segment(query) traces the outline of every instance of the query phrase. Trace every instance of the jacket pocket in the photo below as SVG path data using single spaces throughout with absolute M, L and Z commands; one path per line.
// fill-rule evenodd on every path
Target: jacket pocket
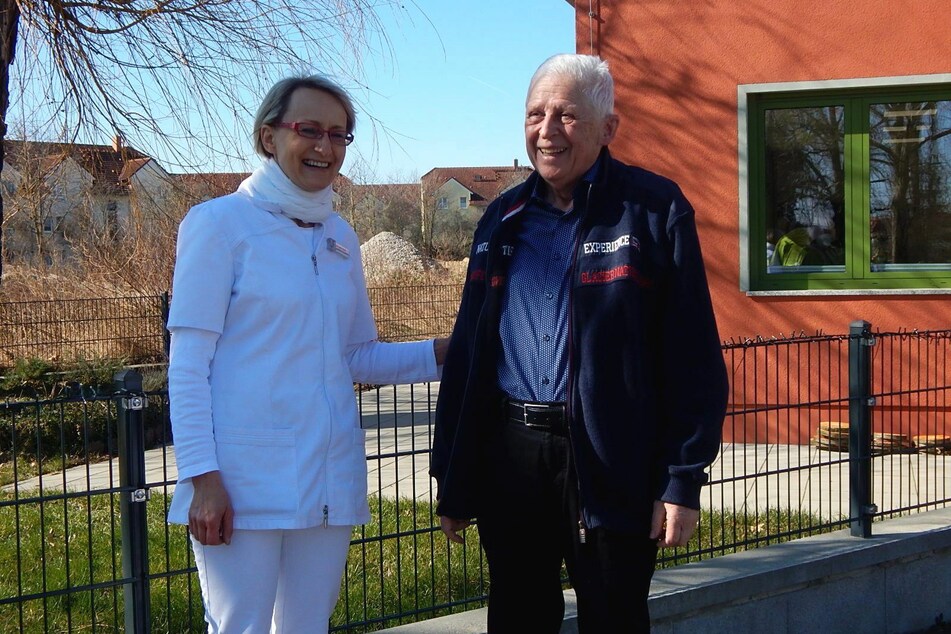
M 271 431 L 266 434 L 247 432 L 225 432 L 219 431 L 215 434 L 219 464 L 223 481 L 231 499 L 236 518 L 286 518 L 296 514 L 299 502 L 296 447 L 293 434 Z

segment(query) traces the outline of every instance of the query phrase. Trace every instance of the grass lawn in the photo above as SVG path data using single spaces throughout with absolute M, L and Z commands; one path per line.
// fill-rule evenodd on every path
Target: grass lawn
M 124 632 L 119 494 L 104 494 L 15 503 L 11 494 L 1 495 L 0 505 L 0 632 Z M 434 525 L 429 505 L 371 498 L 372 523 L 355 529 L 340 600 L 331 622 L 333 628 L 352 622 L 370 622 L 371 626 L 349 628 L 347 632 L 365 632 L 416 620 L 417 616 L 394 620 L 393 615 L 423 613 L 423 618 L 450 613 L 450 608 L 434 609 L 437 604 L 463 603 L 483 594 L 481 561 L 476 530 L 470 531 L 466 546 L 448 549 L 446 540 Z M 168 527 L 164 520 L 169 498 L 155 493 L 148 503 L 149 554 L 152 631 L 178 634 L 205 632 L 197 575 L 184 573 L 194 566 L 184 527 Z
M 124 632 L 119 494 L 49 498 L 42 502 L 14 501 L 9 493 L 0 497 L 0 632 Z M 467 531 L 466 545 L 450 547 L 435 525 L 430 505 L 372 497 L 370 503 L 372 522 L 355 530 L 340 599 L 330 625 L 340 631 L 365 632 L 479 606 L 486 589 L 487 573 L 475 529 Z M 147 506 L 152 631 L 176 633 L 205 632 L 197 575 L 188 573 L 193 563 L 184 527 L 168 527 L 164 521 L 169 497 L 154 493 Z M 815 518 L 775 510 L 750 517 L 703 513 L 699 532 L 689 547 L 658 565 L 680 564 L 686 561 L 712 556 L 791 538 L 769 536 L 802 531 L 814 533 Z M 368 623 L 346 629 L 346 623 Z

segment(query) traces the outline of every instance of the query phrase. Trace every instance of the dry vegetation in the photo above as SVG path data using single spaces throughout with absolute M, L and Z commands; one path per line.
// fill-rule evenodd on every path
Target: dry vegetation
M 179 186 L 171 177 L 154 196 L 134 193 L 130 196 L 127 213 L 108 219 L 89 191 L 82 191 L 69 211 L 49 234 L 39 229 L 50 219 L 53 193 L 36 188 L 36 196 L 27 196 L 21 189 L 11 201 L 4 222 L 5 233 L 3 278 L 0 284 L 0 302 L 16 302 L 156 295 L 170 289 L 178 225 L 188 209 L 199 200 L 197 195 Z M 17 242 L 8 238 L 15 235 Z
M 459 303 L 464 271 L 459 262 L 439 262 L 426 257 L 411 243 L 390 232 L 383 232 L 366 241 L 361 248 L 362 256 L 369 287 L 369 293 L 380 336 L 383 340 L 398 341 L 449 335 L 451 331 Z
M 61 226 L 59 242 L 31 250 L 23 249 L 15 260 L 6 262 L 0 287 L 0 367 L 10 367 L 17 359 L 34 358 L 49 362 L 68 364 L 83 359 L 120 359 L 139 362 L 163 359 L 165 343 L 163 294 L 170 293 L 178 223 L 190 207 L 201 199 L 200 193 L 171 188 L 160 201 L 140 198 L 133 201 L 128 218 L 112 228 L 81 206 L 69 223 Z M 465 267 L 464 262 L 437 262 L 422 256 L 412 243 L 390 232 L 382 232 L 365 243 L 363 249 L 370 295 L 381 339 L 397 341 L 448 335 L 456 316 Z M 23 198 L 6 222 L 17 222 L 43 206 L 39 199 L 32 205 Z
M 428 283 L 404 283 L 385 286 L 374 286 L 369 288 L 369 294 L 380 338 L 389 341 L 402 341 L 441 336 L 448 336 L 454 323 L 461 295 L 461 285 L 442 281 L 438 284 Z
M 144 265 L 134 260 L 123 262 L 118 255 L 112 260 L 104 250 L 94 261 L 96 266 L 63 265 L 42 269 L 26 266 L 6 266 L 0 290 L 0 367 L 12 367 L 17 359 L 34 358 L 60 364 L 70 364 L 78 360 L 117 359 L 140 362 L 163 359 L 165 342 L 162 295 L 168 288 L 172 264 L 153 257 Z M 449 335 L 454 322 L 465 272 L 465 262 L 441 262 L 424 271 L 401 270 L 368 272 L 370 297 L 380 336 L 383 340 L 398 341 Z

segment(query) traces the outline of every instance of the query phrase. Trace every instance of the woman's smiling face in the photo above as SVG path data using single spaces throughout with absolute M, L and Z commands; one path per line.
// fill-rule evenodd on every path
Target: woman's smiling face
M 301 137 L 293 129 L 264 124 L 261 129 L 261 141 L 263 146 L 273 157 L 287 177 L 303 191 L 315 192 L 330 186 L 342 167 L 346 154 L 346 146 L 334 145 L 327 134 L 318 140 Z M 347 132 L 347 116 L 343 105 L 332 95 L 324 91 L 310 88 L 299 88 L 291 94 L 287 109 L 282 118 L 283 123 L 306 122 L 311 123 L 326 131 Z

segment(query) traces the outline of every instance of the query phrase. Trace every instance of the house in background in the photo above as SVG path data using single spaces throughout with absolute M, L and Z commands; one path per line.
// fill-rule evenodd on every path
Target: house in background
M 881 0 L 768 0 L 692 2 L 593 2 L 576 2 L 576 51 L 599 56 L 609 62 L 616 84 L 616 110 L 622 121 L 610 151 L 618 158 L 667 176 L 678 182 L 694 206 L 721 337 L 738 340 L 806 333 L 844 334 L 853 320 L 866 320 L 879 331 L 943 330 L 951 327 L 951 29 L 947 0 L 915 0 L 898 4 Z M 770 376 L 783 376 L 782 390 L 819 395 L 824 367 L 790 368 L 788 382 L 775 355 L 757 367 L 733 368 L 735 401 L 751 408 Z M 882 383 L 892 375 L 908 382 L 918 374 L 947 377 L 947 359 L 932 357 L 924 347 L 909 367 L 880 369 Z M 878 404 L 875 431 L 898 431 L 909 414 L 897 405 Z M 935 433 L 947 434 L 948 404 L 912 413 Z M 813 424 L 823 420 L 848 420 L 847 407 L 801 409 Z M 732 425 L 779 428 L 775 413 L 764 411 Z M 744 380 L 761 381 L 760 388 L 741 393 Z M 842 377 L 823 377 L 837 386 Z
M 434 168 L 422 176 L 420 186 L 420 202 L 422 246 L 428 255 L 448 260 L 461 259 L 469 253 L 473 231 L 488 204 L 504 191 L 525 180 L 531 172 L 531 168 L 519 166 L 516 159 L 511 167 L 474 167 Z
M 434 168 L 421 177 L 422 201 L 424 208 L 439 211 L 458 211 L 475 207 L 480 213 L 501 193 L 526 179 L 532 171 L 531 167 L 519 166 L 517 160 L 509 167 L 450 167 Z
M 4 254 L 10 260 L 38 258 L 48 263 L 71 258 L 77 236 L 94 240 L 118 235 L 139 220 L 160 219 L 164 231 L 169 221 L 176 222 L 195 204 L 234 192 L 249 173 L 169 173 L 150 156 L 125 144 L 117 137 L 111 146 L 7 140 L 2 174 L 5 208 L 3 228 Z M 334 182 L 334 208 L 355 228 L 362 242 L 383 231 L 389 231 L 444 257 L 464 257 L 472 228 L 490 201 L 528 176 L 532 168 L 520 167 L 516 161 L 511 167 L 434 168 L 417 184 L 359 184 L 340 174 Z
M 123 145 L 118 136 L 111 145 L 70 144 L 6 140 L 4 161 L 0 178 L 3 182 L 5 207 L 3 234 L 6 256 L 15 259 L 40 255 L 48 261 L 54 256 L 68 257 L 68 237 L 71 231 L 93 231 L 105 235 L 117 232 L 126 227 L 139 207 L 136 203 L 164 199 L 170 176 L 155 160 L 134 148 Z
M 214 198 L 235 192 L 243 180 L 250 176 L 249 172 L 227 173 L 216 173 L 180 173 L 172 175 L 172 180 L 176 193 L 184 198 L 184 207 L 190 207 Z

